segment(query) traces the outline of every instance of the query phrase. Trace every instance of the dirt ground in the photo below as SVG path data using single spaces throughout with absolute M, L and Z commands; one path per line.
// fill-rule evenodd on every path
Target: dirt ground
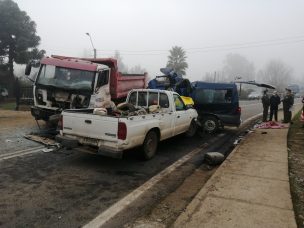
M 6 110 L 0 109 L 0 130 L 4 130 L 6 128 L 10 128 L 19 127 L 17 128 L 23 127 L 27 127 L 36 126 L 36 123 L 34 119 L 29 111 L 18 111 Z
M 304 123 L 301 123 L 299 119 L 299 114 L 295 116 L 295 117 L 291 126 L 289 130 L 288 139 L 289 161 L 289 168 L 290 184 L 295 215 L 298 227 L 300 228 L 304 228 L 304 128 L 302 127 Z

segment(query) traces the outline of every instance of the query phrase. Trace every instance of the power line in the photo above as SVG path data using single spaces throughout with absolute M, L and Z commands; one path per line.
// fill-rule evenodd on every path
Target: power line
M 292 42 L 296 42 L 303 39 L 304 38 L 304 34 L 300 36 L 288 37 L 275 39 L 260 41 L 254 41 L 242 43 L 227 44 L 219 45 L 208 46 L 204 47 L 200 47 L 184 48 L 185 51 L 198 50 L 212 49 L 219 48 L 234 48 L 240 46 L 244 46 L 251 47 L 248 45 L 253 45 L 262 44 L 266 46 L 268 46 L 265 44 L 271 44 L 277 42 L 284 41 L 284 40 L 289 43 Z M 152 50 L 154 49 L 148 50 L 124 50 L 119 49 L 120 54 L 121 53 L 123 52 L 127 54 L 127 52 L 130 54 L 136 54 L 148 52 L 168 52 L 168 49 L 164 50 L 165 49 L 159 50 Z M 103 49 L 105 50 L 99 50 L 97 51 L 108 52 L 114 52 L 118 50 L 109 50 Z
M 212 52 L 221 51 L 233 50 L 250 48 L 254 48 L 270 46 L 278 46 L 290 44 L 294 44 L 304 42 L 304 39 L 300 39 L 302 40 L 287 41 L 283 42 L 269 43 L 254 44 L 250 45 L 230 46 L 223 46 L 220 48 L 209 48 L 191 49 L 184 49 L 187 53 L 187 55 L 191 54 L 202 53 Z M 120 51 L 121 55 L 128 56 L 141 56 L 145 55 L 150 56 L 157 56 L 165 54 L 167 55 L 168 54 L 168 50 L 167 49 L 166 53 L 127 53 L 121 52 Z M 112 54 L 114 53 L 104 52 L 102 50 L 98 50 L 98 52 L 99 52 L 106 55 L 107 54 Z

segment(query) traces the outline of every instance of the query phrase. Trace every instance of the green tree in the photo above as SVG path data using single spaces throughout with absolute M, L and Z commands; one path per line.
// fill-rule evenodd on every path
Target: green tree
M 168 57 L 167 67 L 169 67 L 173 69 L 176 72 L 182 75 L 184 75 L 186 74 L 186 70 L 188 67 L 188 63 L 187 65 L 186 58 L 187 58 L 186 53 L 183 49 L 183 48 L 178 46 L 174 46 L 169 52 L 170 52 L 170 55 Z
M 38 59 L 42 58 L 46 51 L 42 50 L 38 51 L 37 47 L 40 41 L 40 37 L 36 33 L 36 23 L 29 17 L 25 11 L 21 11 L 16 3 L 11 0 L 0 0 L 0 62 L 2 70 L 8 70 L 10 78 L 12 79 L 14 72 L 14 67 L 13 63 L 21 64 L 25 64 L 31 59 Z

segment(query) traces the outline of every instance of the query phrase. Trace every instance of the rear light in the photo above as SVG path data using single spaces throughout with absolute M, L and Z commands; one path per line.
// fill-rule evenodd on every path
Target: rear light
M 241 114 L 241 107 L 238 107 L 236 110 L 236 112 L 237 114 Z
M 63 117 L 61 114 L 58 122 L 58 128 L 59 130 L 63 130 Z
M 118 122 L 118 131 L 117 133 L 118 139 L 125 140 L 127 135 L 127 128 L 125 123 L 123 122 Z

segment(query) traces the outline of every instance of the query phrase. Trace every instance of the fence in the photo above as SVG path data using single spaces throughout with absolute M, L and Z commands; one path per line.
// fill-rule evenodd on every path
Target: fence
M 20 104 L 28 105 L 32 105 L 34 104 L 33 95 L 33 86 L 31 85 L 29 86 L 21 86 L 20 89 Z

